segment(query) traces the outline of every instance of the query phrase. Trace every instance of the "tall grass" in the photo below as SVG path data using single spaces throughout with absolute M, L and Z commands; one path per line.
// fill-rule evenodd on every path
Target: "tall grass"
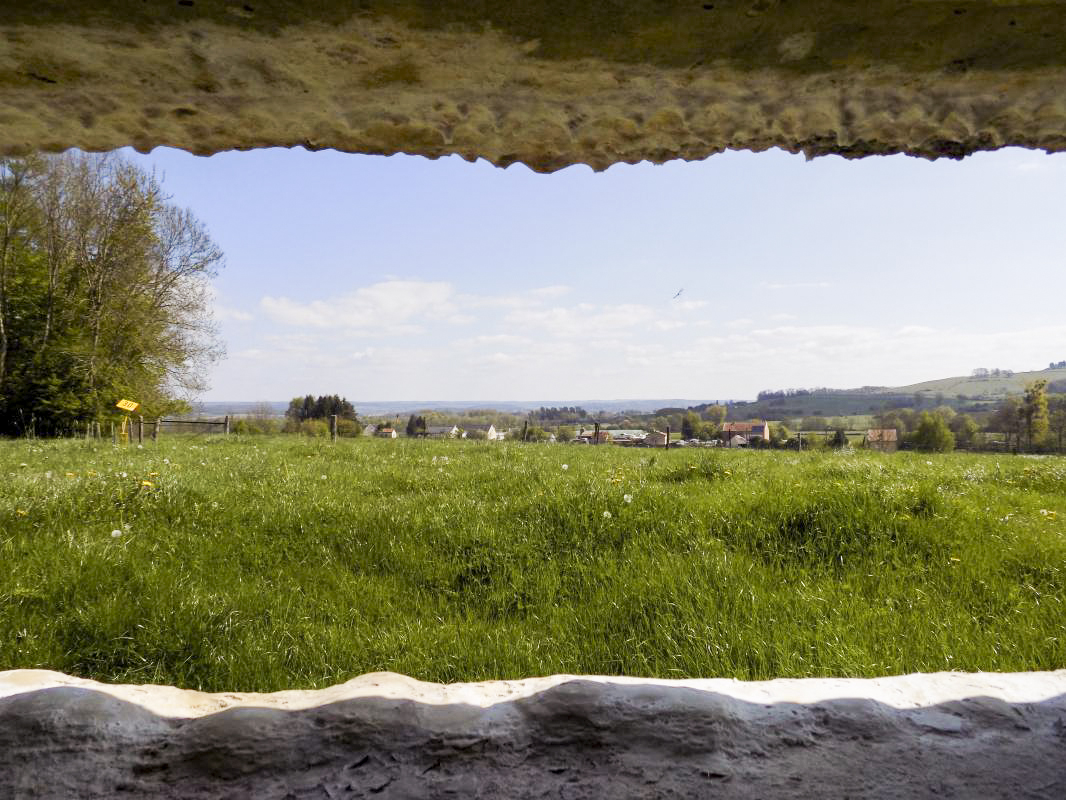
M 371 670 L 391 670 L 434 681 L 512 678 L 561 672 L 680 677 L 869 676 L 935 670 L 1034 670 L 1066 667 L 1066 459 L 949 455 L 672 451 L 493 443 L 363 440 L 328 443 L 296 438 L 174 438 L 140 449 L 73 441 L 0 442 L 0 668 L 41 667 L 111 681 L 158 682 L 208 690 L 270 690 L 328 685 Z

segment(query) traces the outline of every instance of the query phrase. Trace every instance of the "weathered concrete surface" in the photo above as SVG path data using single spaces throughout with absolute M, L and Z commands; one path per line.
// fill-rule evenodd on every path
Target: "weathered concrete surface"
M 1022 674 L 945 673 L 866 680 L 812 679 L 748 683 L 725 680 L 664 680 L 560 676 L 520 681 L 446 685 L 424 683 L 390 673 L 369 674 L 326 690 L 269 694 L 207 694 L 164 687 L 103 685 L 47 671 L 0 672 L 0 798 L 136 797 L 382 798 L 681 798 L 1066 798 L 1066 671 Z
M 936 158 L 1011 145 L 1066 150 L 1066 5 L 1060 0 L 717 0 L 601 0 L 592 2 L 456 0 L 252 0 L 101 0 L 91 3 L 7 0 L 0 15 L 0 153 L 169 145 L 199 152 L 281 145 L 376 153 L 460 154 L 506 164 L 520 160 L 541 171 L 581 162 L 599 169 L 619 161 L 701 158 L 726 148 L 784 148 L 813 155 L 837 152 L 848 156 L 900 152 Z

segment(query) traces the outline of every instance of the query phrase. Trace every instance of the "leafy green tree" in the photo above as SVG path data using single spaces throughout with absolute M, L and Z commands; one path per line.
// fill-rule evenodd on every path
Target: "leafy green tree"
M 684 440 L 696 438 L 699 429 L 701 425 L 701 420 L 699 415 L 691 411 L 685 413 L 681 420 L 681 435 Z
M 788 441 L 792 438 L 792 434 L 784 423 L 773 423 L 770 427 L 770 442 L 773 447 L 784 447 Z
M 949 452 L 955 448 L 955 438 L 942 417 L 934 413 L 922 412 L 917 427 L 911 437 L 911 441 L 918 450 L 930 452 Z
M 568 426 L 559 426 L 556 431 L 556 435 L 557 441 L 564 443 L 572 441 L 574 437 L 574 429 Z
M 949 427 L 955 437 L 957 446 L 962 447 L 968 447 L 972 446 L 976 439 L 979 429 L 977 423 L 969 414 L 961 413 L 954 416 L 949 423 Z
M 1042 444 L 1047 436 L 1049 425 L 1049 415 L 1047 393 L 1047 381 L 1042 379 L 1030 383 L 1026 386 L 1021 405 L 1020 412 L 1026 434 L 1028 448 L 1032 449 L 1034 445 Z
M 1064 438 L 1066 435 L 1066 395 L 1057 395 L 1049 399 L 1049 430 L 1057 437 L 1057 446 L 1059 451 L 1063 451 Z
M 115 416 L 114 403 L 122 397 L 137 399 L 148 414 L 159 414 L 187 406 L 187 397 L 204 387 L 205 368 L 221 355 L 210 313 L 210 281 L 222 262 L 222 254 L 193 214 L 170 204 L 155 177 L 116 156 L 67 155 L 44 158 L 0 159 L 0 433 L 57 432 L 77 420 Z
M 719 404 L 714 404 L 706 408 L 701 414 L 703 420 L 713 425 L 716 432 L 721 429 L 727 415 L 727 408 Z
M 1016 447 L 1022 426 L 1021 401 L 1015 396 L 1007 396 L 986 422 L 986 430 L 1005 434 L 1006 447 L 1011 448 L 1011 440 L 1013 435 Z

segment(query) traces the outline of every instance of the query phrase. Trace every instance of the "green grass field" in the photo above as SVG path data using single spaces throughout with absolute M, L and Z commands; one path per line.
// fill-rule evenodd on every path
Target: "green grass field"
M 321 687 L 373 670 L 391 670 L 434 681 L 513 678 L 562 672 L 677 677 L 869 676 L 939 670 L 1034 670 L 1066 667 L 1066 460 L 996 456 L 651 450 L 496 443 L 311 439 L 177 437 L 138 449 L 77 441 L 3 441 L 0 452 L 0 669 L 41 667 L 109 681 L 156 682 L 215 691 Z

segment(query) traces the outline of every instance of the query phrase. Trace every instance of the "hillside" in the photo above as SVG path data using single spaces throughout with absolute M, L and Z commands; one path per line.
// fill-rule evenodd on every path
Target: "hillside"
M 1049 384 L 1066 383 L 1066 368 L 1060 368 L 985 377 L 960 376 L 922 382 L 906 386 L 876 390 L 875 393 L 910 394 L 918 393 L 933 394 L 942 394 L 949 397 L 954 397 L 961 394 L 967 397 L 1000 398 L 1010 394 L 1021 393 L 1027 384 L 1039 379 L 1047 380 Z

